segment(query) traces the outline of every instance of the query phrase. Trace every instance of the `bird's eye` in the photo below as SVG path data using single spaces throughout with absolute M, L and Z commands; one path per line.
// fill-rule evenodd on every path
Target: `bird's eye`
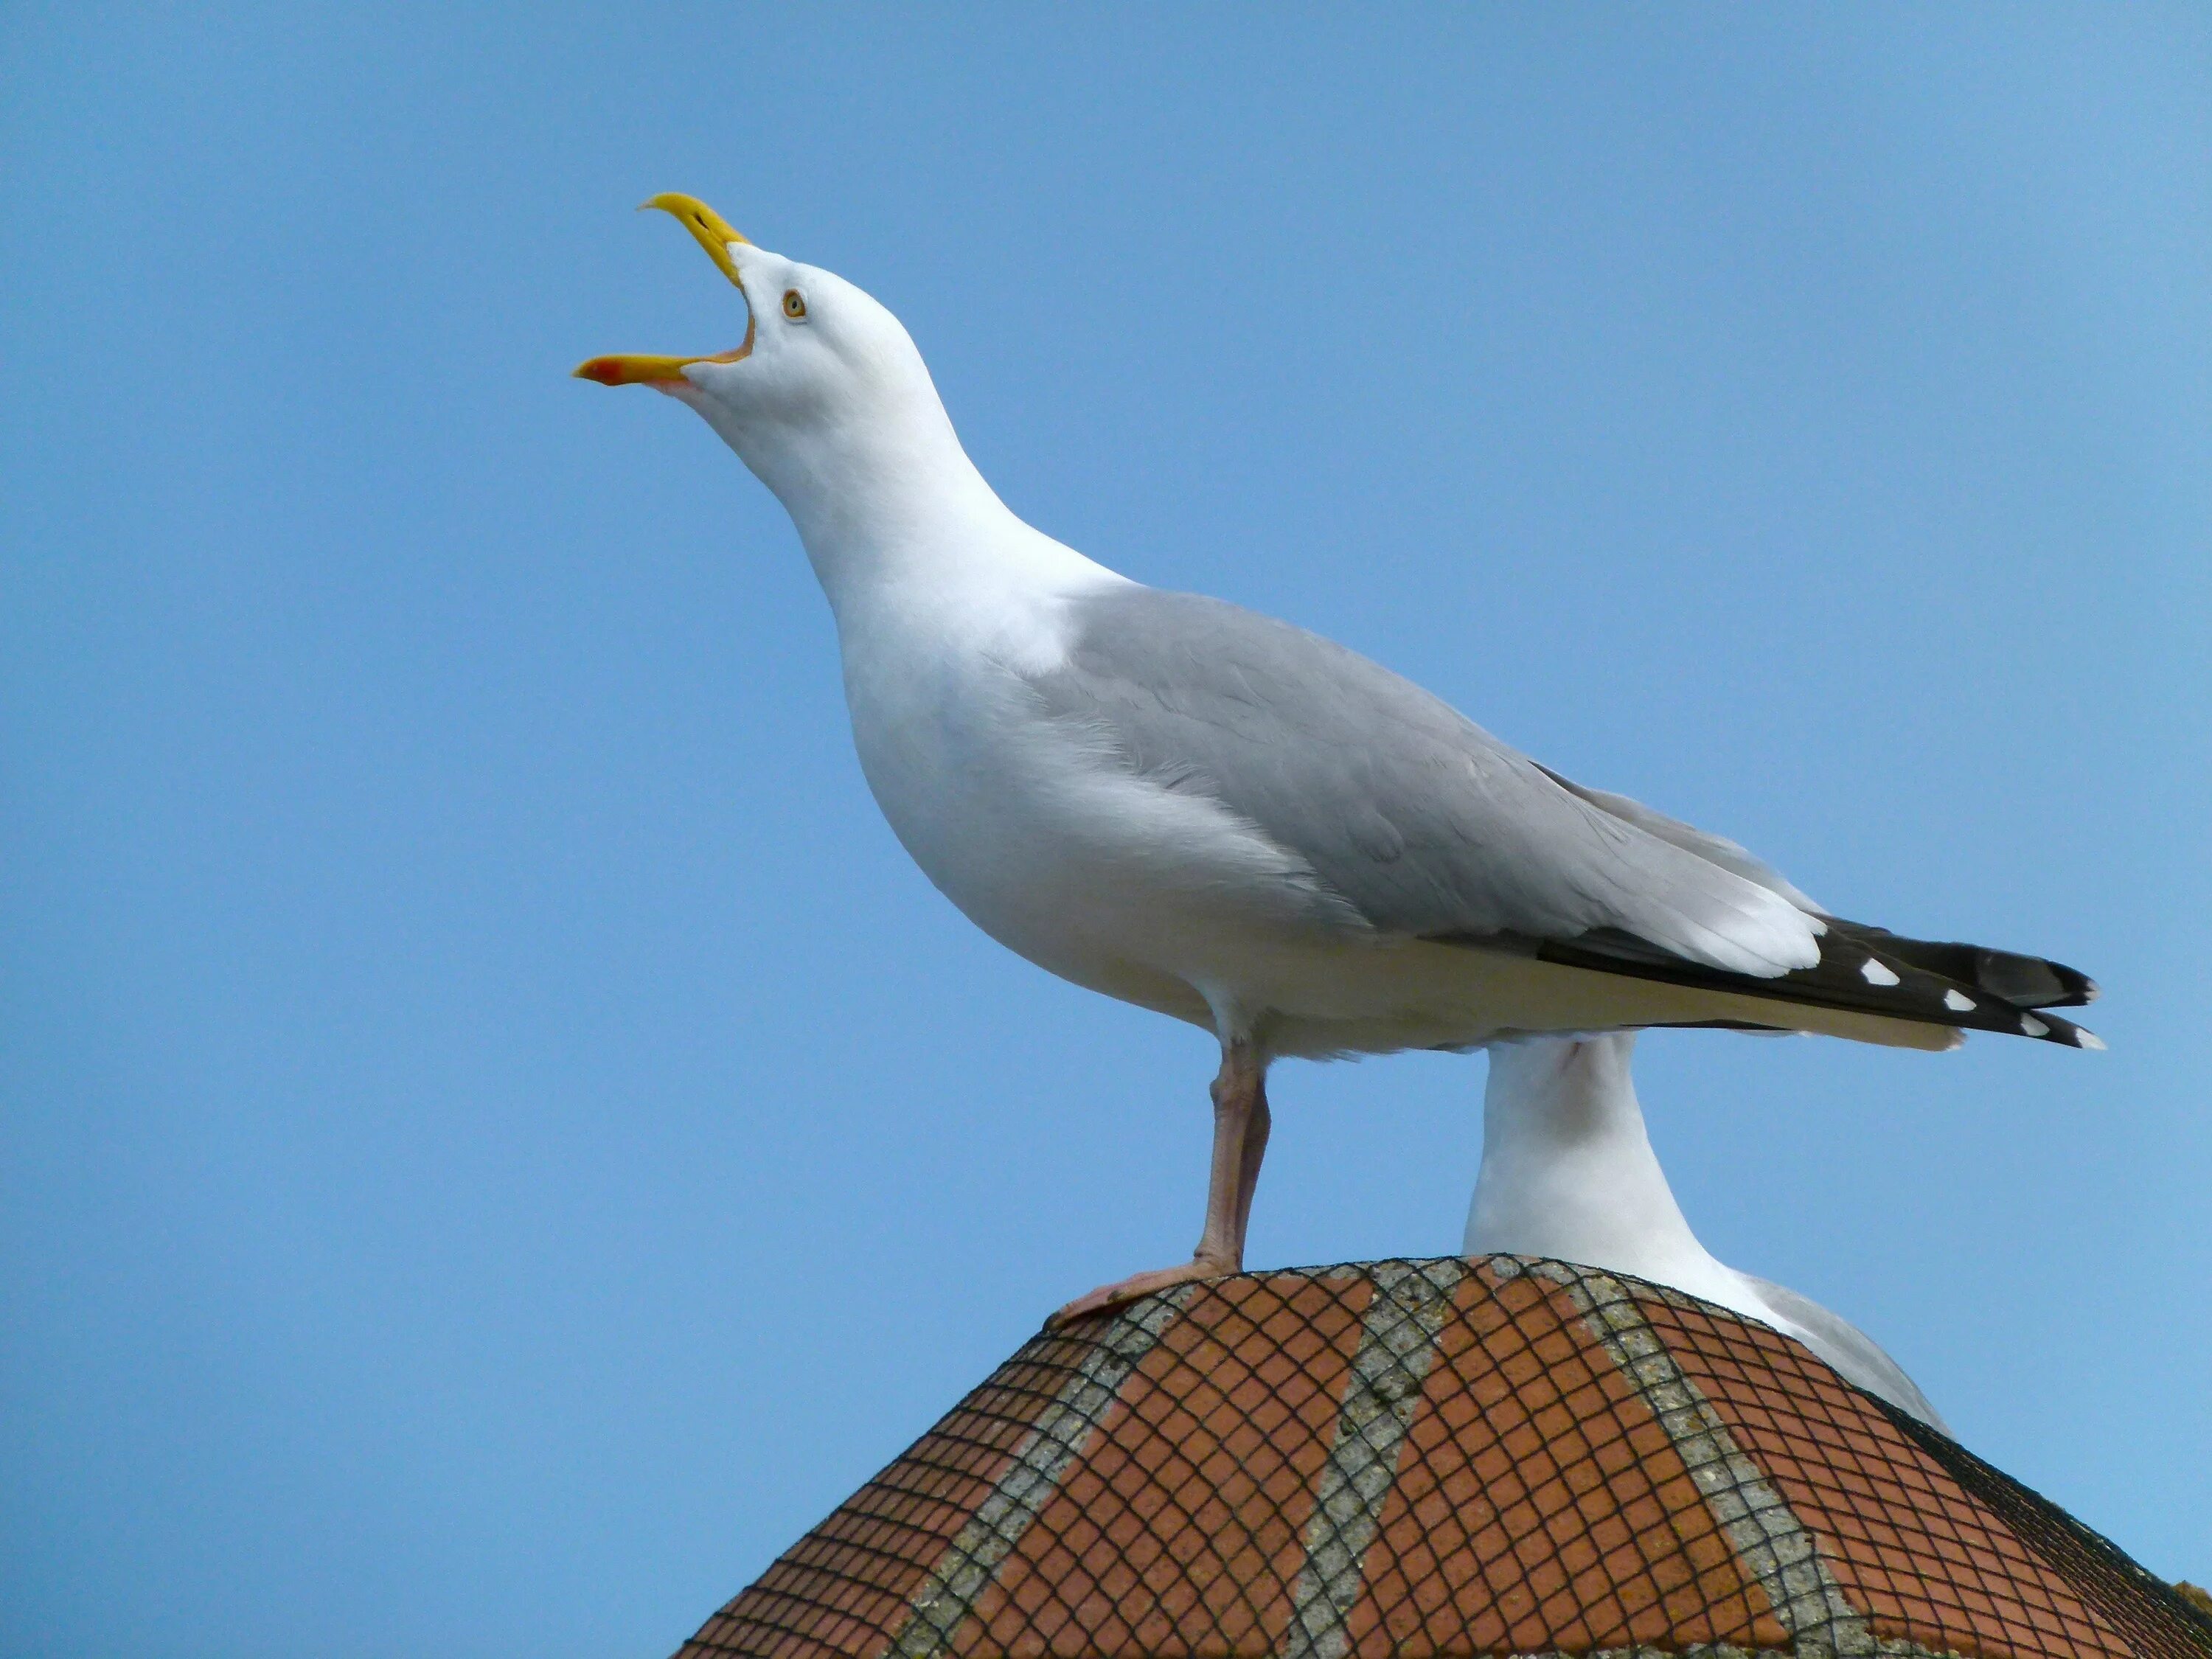
M 795 320 L 805 320 L 808 315 L 806 301 L 803 295 L 798 289 L 790 289 L 784 293 L 781 302 L 783 313 L 789 319 Z

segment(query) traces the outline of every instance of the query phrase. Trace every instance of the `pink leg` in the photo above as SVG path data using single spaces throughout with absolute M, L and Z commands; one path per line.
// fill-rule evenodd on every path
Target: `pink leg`
M 1263 1069 L 1253 1081 L 1253 1103 L 1245 1133 L 1235 1223 L 1237 1261 L 1241 1271 L 1243 1243 L 1247 1234 L 1253 1198 L 1271 1130 L 1271 1115 L 1265 1091 L 1265 1077 Z
M 1205 1229 L 1189 1263 L 1140 1273 L 1092 1291 L 1059 1310 L 1051 1322 L 1059 1325 L 1182 1283 L 1241 1272 L 1250 1206 L 1271 1126 L 1264 1088 L 1265 1063 L 1247 1042 L 1237 1040 L 1224 1048 L 1221 1069 L 1213 1084 L 1214 1133 Z

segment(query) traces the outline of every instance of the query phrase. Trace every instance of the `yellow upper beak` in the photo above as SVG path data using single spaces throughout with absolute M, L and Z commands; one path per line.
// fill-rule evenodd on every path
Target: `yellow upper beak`
M 702 356 L 678 356 L 638 354 L 604 356 L 586 360 L 573 371 L 574 376 L 608 385 L 681 381 L 684 366 L 699 362 L 732 362 L 750 354 L 756 334 L 750 313 L 744 341 L 732 351 Z M 732 283 L 744 292 L 738 268 L 728 250 L 732 244 L 744 244 L 748 240 L 710 208 L 693 197 L 662 192 L 641 205 L 640 211 L 655 208 L 668 212 L 685 226 Z

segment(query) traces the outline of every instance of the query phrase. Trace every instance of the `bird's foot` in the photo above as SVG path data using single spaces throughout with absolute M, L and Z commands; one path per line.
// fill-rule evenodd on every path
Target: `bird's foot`
M 1238 1263 L 1200 1255 L 1180 1266 L 1140 1273 L 1111 1284 L 1097 1287 L 1059 1309 L 1047 1322 L 1055 1329 L 1084 1318 L 1183 1284 L 1228 1276 L 1242 1270 Z

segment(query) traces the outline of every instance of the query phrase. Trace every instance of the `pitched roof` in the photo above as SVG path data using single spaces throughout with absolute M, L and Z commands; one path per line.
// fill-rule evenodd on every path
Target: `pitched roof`
M 1179 1658 L 1182 1656 L 1351 1656 L 1711 1652 L 1715 1644 L 1763 1654 L 2212 1655 L 2212 1621 L 2099 1536 L 1941 1435 L 1848 1384 L 1798 1343 L 1723 1310 L 1645 1283 L 1557 1262 L 1501 1256 L 1388 1262 L 1235 1277 L 1187 1287 L 1032 1340 L 910 1449 L 788 1551 L 683 1647 L 678 1659 Z

